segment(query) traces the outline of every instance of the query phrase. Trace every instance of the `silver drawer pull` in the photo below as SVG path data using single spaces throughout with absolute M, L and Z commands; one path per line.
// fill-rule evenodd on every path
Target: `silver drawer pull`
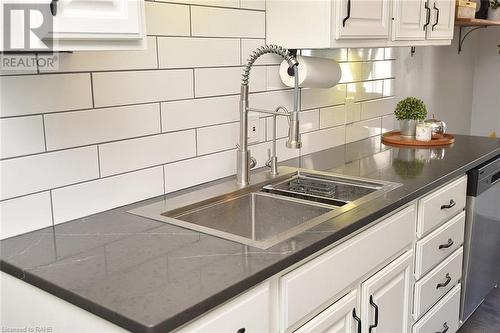
M 439 245 L 438 249 L 446 249 L 451 247 L 454 243 L 454 241 L 450 238 L 449 237 L 447 244 L 443 244 Z
M 446 277 L 446 281 L 443 283 L 441 283 L 437 284 L 436 289 L 442 288 L 447 286 L 451 281 L 452 280 L 448 272 L 445 277 Z
M 452 198 L 449 202 L 449 204 L 445 205 L 441 205 L 440 209 L 442 209 L 440 210 L 449 209 L 455 206 L 456 204 L 456 203 Z
M 446 321 L 443 325 L 443 329 L 442 331 L 438 331 L 435 333 L 446 333 L 449 329 L 449 325 L 448 327 L 447 323 Z

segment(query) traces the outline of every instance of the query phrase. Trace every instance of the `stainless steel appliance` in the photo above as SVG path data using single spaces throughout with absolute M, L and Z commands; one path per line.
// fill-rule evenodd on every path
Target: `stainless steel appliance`
M 466 223 L 464 249 L 463 283 L 462 296 L 461 319 L 464 323 L 483 301 L 490 291 L 500 283 L 500 155 L 496 158 L 470 171 L 468 177 Z

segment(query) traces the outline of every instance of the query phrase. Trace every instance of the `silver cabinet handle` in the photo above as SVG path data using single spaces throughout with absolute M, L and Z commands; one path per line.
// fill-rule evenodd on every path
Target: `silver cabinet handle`
M 446 333 L 449 329 L 449 325 L 448 327 L 447 323 L 446 321 L 443 325 L 443 329 L 442 331 L 438 331 L 435 333 Z

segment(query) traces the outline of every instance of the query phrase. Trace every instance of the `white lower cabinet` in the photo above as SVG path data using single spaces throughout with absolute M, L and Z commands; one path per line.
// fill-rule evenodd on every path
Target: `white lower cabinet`
M 410 250 L 364 282 L 361 286 L 361 304 L 362 333 L 375 333 L 408 332 L 410 324 L 411 287 L 413 255 L 413 251 Z
M 355 333 L 358 326 L 357 322 L 355 320 L 353 315 L 357 315 L 356 311 L 357 299 L 357 290 L 354 290 L 332 305 L 312 319 L 299 329 L 294 332 L 297 333 Z

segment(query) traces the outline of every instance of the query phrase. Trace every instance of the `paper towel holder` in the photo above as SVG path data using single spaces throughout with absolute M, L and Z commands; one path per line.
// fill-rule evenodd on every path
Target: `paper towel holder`
M 296 58 L 297 56 L 298 50 L 296 49 L 289 49 L 288 51 L 290 55 Z M 287 72 L 289 76 L 293 76 L 295 75 L 294 68 L 291 66 L 289 66 Z M 300 64 L 295 65 L 297 66 Z

